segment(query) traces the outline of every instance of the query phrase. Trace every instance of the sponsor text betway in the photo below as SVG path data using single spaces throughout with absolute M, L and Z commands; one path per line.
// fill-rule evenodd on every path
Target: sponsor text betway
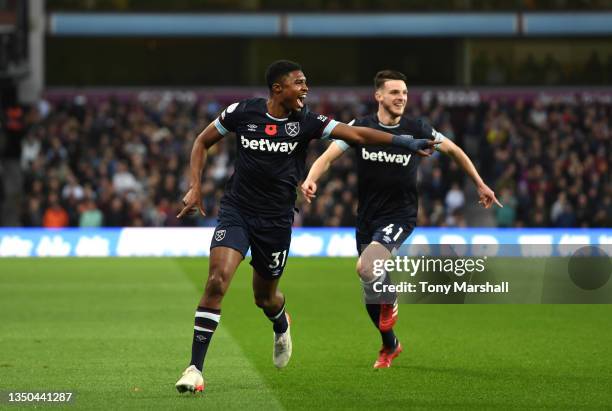
M 290 154 L 293 152 L 299 143 L 297 142 L 276 142 L 270 139 L 248 139 L 241 135 L 241 144 L 244 148 L 248 148 L 254 150 L 273 152 L 278 152 Z
M 383 151 L 370 152 L 362 147 L 362 158 L 365 160 L 383 162 L 392 163 L 396 163 L 403 166 L 407 166 L 410 160 L 411 155 L 399 154 L 394 154 Z

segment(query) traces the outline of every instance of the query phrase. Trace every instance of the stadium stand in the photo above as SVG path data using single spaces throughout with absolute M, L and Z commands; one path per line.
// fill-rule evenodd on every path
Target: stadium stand
M 214 225 L 225 180 L 232 174 L 233 139 L 223 140 L 213 148 L 205 174 L 203 192 L 207 217 L 178 221 L 175 217 L 182 193 L 186 190 L 189 153 L 194 138 L 222 109 L 221 103 L 214 100 L 191 102 L 153 98 L 144 101 L 107 98 L 94 103 L 80 97 L 53 103 L 42 101 L 25 109 L 20 163 L 23 172 L 22 211 L 19 222 L 24 226 L 94 226 L 141 226 Z M 525 103 L 520 99 L 511 103 L 491 101 L 472 107 L 442 105 L 435 101 L 411 106 L 408 115 L 427 116 L 439 131 L 458 142 L 474 160 L 485 179 L 492 184 L 505 207 L 490 214 L 473 212 L 477 206 L 471 186 L 453 162 L 437 153 L 422 163 L 419 178 L 421 189 L 419 225 L 424 226 L 573 227 L 611 227 L 612 189 L 610 183 L 612 104 Z M 296 226 L 353 226 L 355 216 L 356 178 L 352 156 L 344 156 L 322 183 L 318 197 L 312 205 L 300 202 L 301 211 L 296 218 Z M 358 100 L 343 104 L 318 104 L 312 108 L 344 122 L 374 110 L 369 103 Z M 308 160 L 309 165 L 327 145 L 322 142 L 312 147 Z

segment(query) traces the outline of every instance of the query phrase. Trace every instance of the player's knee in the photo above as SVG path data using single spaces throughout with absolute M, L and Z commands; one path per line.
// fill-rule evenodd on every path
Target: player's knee
M 360 278 L 364 280 L 370 279 L 371 275 L 371 269 L 368 264 L 364 263 L 360 257 L 357 261 L 356 267 L 356 271 Z
M 223 297 L 227 289 L 228 285 L 228 279 L 231 274 L 222 268 L 212 266 L 210 270 L 208 279 L 206 287 L 206 293 L 211 297 Z

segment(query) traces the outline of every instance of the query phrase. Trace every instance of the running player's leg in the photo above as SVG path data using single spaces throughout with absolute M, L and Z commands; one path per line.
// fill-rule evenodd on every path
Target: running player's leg
M 357 265 L 357 270 L 364 290 L 365 304 L 368 314 L 374 325 L 379 331 L 382 341 L 382 346 L 373 367 L 377 369 L 390 367 L 392 360 L 398 356 L 401 352 L 402 348 L 394 332 L 393 327 L 397 319 L 397 301 L 389 302 L 385 300 L 389 298 L 374 291 L 374 283 L 389 284 L 390 280 L 385 271 L 380 275 L 374 274 L 375 261 L 384 261 L 391 257 L 391 253 L 381 244 L 375 241 L 373 241 L 366 246 L 358 260 Z
M 248 233 L 248 227 L 246 222 L 239 211 L 231 207 L 222 207 L 219 219 L 219 223 L 215 230 L 211 243 L 211 247 L 208 276 L 204 291 L 197 308 L 195 316 L 194 335 L 192 350 L 191 364 L 201 371 L 208 346 L 221 316 L 221 305 L 230 283 L 238 266 L 246 254 L 249 248 Z
M 383 296 L 376 284 L 382 282 L 388 281 L 386 273 L 381 266 L 391 255 L 390 250 L 384 245 L 373 239 L 377 231 L 370 231 L 365 223 L 364 225 L 357 227 L 356 234 L 357 248 L 359 256 L 357 263 L 356 270 L 360 278 L 364 292 L 364 296 L 366 303 L 375 304 L 379 304 L 383 302 Z
M 280 278 L 271 278 L 258 272 L 254 268 L 253 273 L 253 288 L 255 301 L 256 305 L 262 309 L 264 313 L 272 323 L 274 332 L 273 363 L 278 368 L 284 368 L 288 363 L 292 353 L 292 343 L 290 333 L 290 318 L 288 314 L 285 310 L 285 298 L 282 292 L 278 291 L 278 283 Z
M 394 295 L 378 292 L 380 285 L 390 284 L 390 279 L 387 272 L 377 273 L 374 266 L 380 267 L 376 261 L 385 261 L 391 256 L 391 252 L 381 244 L 373 240 L 366 246 L 357 262 L 357 272 L 360 278 L 364 292 L 364 296 L 366 309 L 373 323 L 380 333 L 382 341 L 384 347 L 391 349 L 395 348 L 397 344 L 397 340 L 393 330 L 393 326 L 397 318 L 397 306 Z
M 254 268 L 253 273 L 253 288 L 255 303 L 273 323 L 273 329 L 275 333 L 280 334 L 284 333 L 288 329 L 288 324 L 285 313 L 285 298 L 282 292 L 278 288 L 279 278 L 273 279 L 258 273 Z
M 238 211 L 230 207 L 222 207 L 219 224 L 216 228 L 212 240 L 208 276 L 204 291 L 195 313 L 194 330 L 190 364 L 176 384 L 176 388 L 179 392 L 203 390 L 204 384 L 202 373 L 206 354 L 213 335 L 221 318 L 221 305 L 230 283 L 238 266 L 243 259 L 249 248 L 247 224 Z
M 209 272 L 204 291 L 195 313 L 195 320 L 190 364 L 176 384 L 177 391 L 182 392 L 188 391 L 195 392 L 204 390 L 204 380 L 202 374 L 205 357 L 212 338 L 220 320 L 222 300 L 228 289 L 230 283 L 238 266 L 243 259 L 243 255 L 235 249 L 227 247 L 216 247 L 211 249 L 209 264 Z
M 203 370 L 203 364 L 206 353 L 214 332 L 220 320 L 222 301 L 229 287 L 231 281 L 238 266 L 243 259 L 243 255 L 238 251 L 232 248 L 219 246 L 211 249 L 209 264 L 209 272 L 204 291 L 199 302 L 195 315 L 194 336 L 192 347 L 192 355 L 190 365 L 193 365 L 201 371 Z
M 253 279 L 253 287 L 255 302 L 263 311 L 273 324 L 274 337 L 273 363 L 280 368 L 286 366 L 290 358 L 292 348 L 289 327 L 289 317 L 285 310 L 285 298 L 278 288 L 278 283 L 286 264 L 291 238 L 291 221 L 287 220 L 287 224 L 278 225 L 271 227 L 265 227 L 263 223 L 250 231 L 250 240 L 252 253 Z
M 364 291 L 366 309 L 373 323 L 380 333 L 383 345 L 377 360 L 374 365 L 375 368 L 386 368 L 390 366 L 393 359 L 401 353 L 402 348 L 394 333 L 393 328 L 398 316 L 398 307 L 395 294 L 375 292 L 374 285 L 378 283 L 383 285 L 392 283 L 386 271 L 380 272 L 382 262 L 393 256 L 391 251 L 403 243 L 413 230 L 413 226 L 402 224 L 387 224 L 369 232 L 366 227 L 358 228 L 357 233 L 358 250 L 360 254 L 357 264 L 357 271 L 360 277 Z
M 253 286 L 255 302 L 273 322 L 275 332 L 283 333 L 286 327 L 282 324 L 283 320 L 281 315 L 278 321 L 274 320 L 284 308 L 285 300 L 283 295 L 278 289 L 278 281 L 282 275 L 287 261 L 291 239 L 291 219 L 283 223 L 277 223 L 272 226 L 267 226 L 265 221 L 260 222 L 256 227 L 251 227 L 249 240 L 251 245 L 252 259 L 250 263 L 253 267 Z

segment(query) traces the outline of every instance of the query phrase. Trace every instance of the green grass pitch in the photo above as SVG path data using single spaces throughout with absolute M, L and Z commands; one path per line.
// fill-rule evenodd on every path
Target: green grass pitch
M 7 391 L 74 391 L 75 401 L 59 409 L 220 409 L 362 409 L 369 410 L 453 408 L 462 409 L 604 409 L 612 405 L 612 305 L 402 305 L 396 331 L 405 349 L 392 368 L 376 372 L 371 370 L 380 342 L 362 305 L 359 285 L 354 269 L 354 259 L 290 259 L 281 284 L 293 322 L 294 355 L 288 367 L 280 372 L 271 364 L 272 334 L 270 323 L 253 304 L 250 265 L 242 263 L 224 303 L 221 322 L 210 349 L 206 364 L 207 387 L 204 395 L 178 395 L 173 385 L 189 360 L 194 311 L 207 273 L 207 259 L 170 259 L 120 258 L 116 259 L 0 259 L 0 390 L 5 398 Z M 0 408 L 19 409 L 2 398 Z

